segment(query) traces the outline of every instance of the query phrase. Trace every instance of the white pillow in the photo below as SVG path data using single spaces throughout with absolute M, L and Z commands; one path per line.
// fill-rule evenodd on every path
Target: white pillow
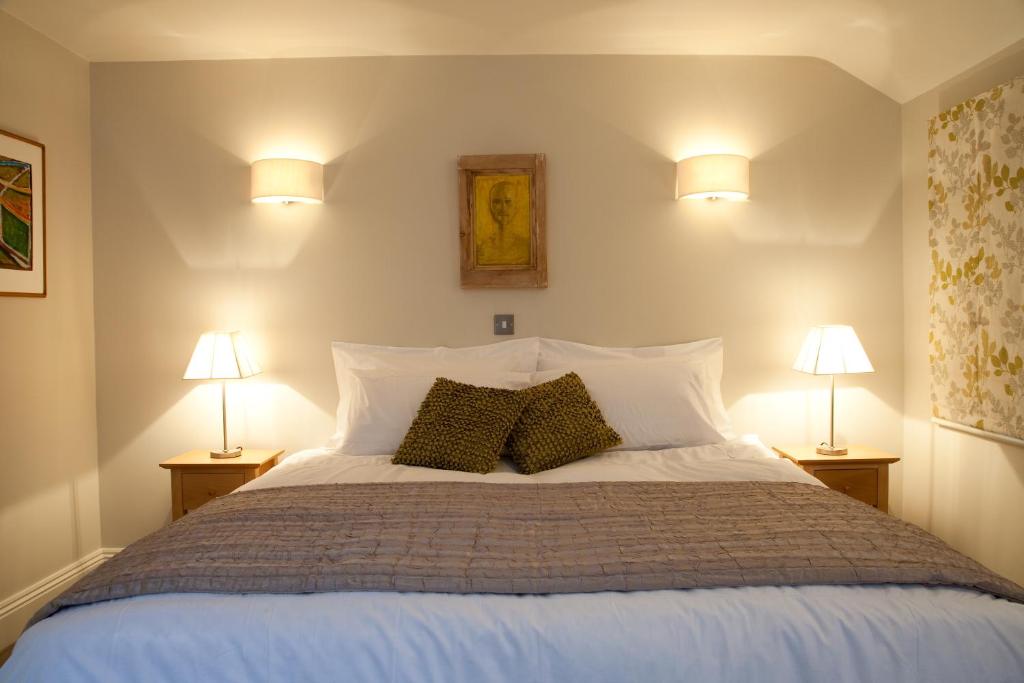
M 454 374 L 458 373 L 535 372 L 537 365 L 539 339 L 525 338 L 481 346 L 460 348 L 437 347 L 429 348 L 380 346 L 345 342 L 332 342 L 331 346 L 339 395 L 336 432 L 327 445 L 336 448 L 345 441 L 351 417 L 361 415 L 353 399 L 360 390 L 352 371 L 359 370 L 382 370 L 403 371 L 408 374 L 431 375 L 431 381 L 438 376 L 447 376 L 458 381 Z
M 580 363 L 568 368 L 538 372 L 533 377 L 535 383 L 553 380 L 571 370 L 579 375 L 607 421 L 622 436 L 623 442 L 615 450 L 645 450 L 702 445 L 727 441 L 733 436 L 730 421 L 722 404 L 715 369 L 707 360 L 669 357 L 663 358 Z
M 414 373 L 390 369 L 376 370 L 351 370 L 353 380 L 351 398 L 347 403 L 346 431 L 338 436 L 336 453 L 348 455 L 374 455 L 395 453 L 408 430 L 430 388 L 438 376 L 478 386 L 512 389 L 520 389 L 530 386 L 532 374 L 508 372 L 500 373 L 473 370 L 439 373 Z
M 717 372 L 717 382 L 721 381 L 723 357 L 723 344 L 721 338 L 714 338 L 672 345 L 639 347 L 603 347 L 562 340 L 542 338 L 539 343 L 538 371 L 570 367 L 580 363 L 618 361 L 637 359 L 649 359 L 667 357 L 684 357 L 710 362 L 712 370 Z
M 562 340 L 542 338 L 539 343 L 538 371 L 576 367 L 581 364 L 663 358 L 687 359 L 706 363 L 711 373 L 707 388 L 708 392 L 707 403 L 711 408 L 713 422 L 720 433 L 733 436 L 731 421 L 724 406 L 721 393 L 721 383 L 723 372 L 723 342 L 721 338 L 712 338 L 673 345 L 638 347 L 603 347 Z

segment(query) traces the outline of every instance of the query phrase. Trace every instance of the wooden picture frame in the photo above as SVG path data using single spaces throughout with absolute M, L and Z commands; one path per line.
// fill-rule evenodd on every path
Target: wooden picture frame
M 0 129 L 0 296 L 46 297 L 45 170 L 45 146 L 38 142 Z
M 543 154 L 459 156 L 458 162 L 461 286 L 465 288 L 547 288 L 546 209 L 546 160 Z

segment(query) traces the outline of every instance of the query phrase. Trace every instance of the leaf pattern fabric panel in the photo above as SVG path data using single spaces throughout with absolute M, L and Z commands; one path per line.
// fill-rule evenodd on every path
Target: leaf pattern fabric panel
M 515 390 L 474 386 L 439 377 L 435 381 L 420 407 L 417 415 L 391 462 L 398 464 L 480 473 L 490 473 L 498 463 L 501 451 L 526 402 L 525 394 Z
M 929 351 L 933 416 L 1011 437 L 1024 438 L 1024 287 L 1024 76 L 964 102 L 932 119 L 929 125 L 929 205 L 931 258 Z

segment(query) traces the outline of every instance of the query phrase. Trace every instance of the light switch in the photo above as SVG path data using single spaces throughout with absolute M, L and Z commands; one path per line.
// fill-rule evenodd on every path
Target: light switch
M 494 314 L 494 335 L 514 335 L 514 314 Z

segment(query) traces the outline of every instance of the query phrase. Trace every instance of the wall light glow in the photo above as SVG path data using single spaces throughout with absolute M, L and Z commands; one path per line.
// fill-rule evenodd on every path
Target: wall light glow
M 749 160 L 743 156 L 731 154 L 710 154 L 683 159 L 677 163 L 676 182 L 676 198 L 741 201 L 749 198 Z
M 323 202 L 323 167 L 320 163 L 299 159 L 270 158 L 258 160 L 251 165 L 251 199 L 253 203 L 299 203 L 315 204 Z

